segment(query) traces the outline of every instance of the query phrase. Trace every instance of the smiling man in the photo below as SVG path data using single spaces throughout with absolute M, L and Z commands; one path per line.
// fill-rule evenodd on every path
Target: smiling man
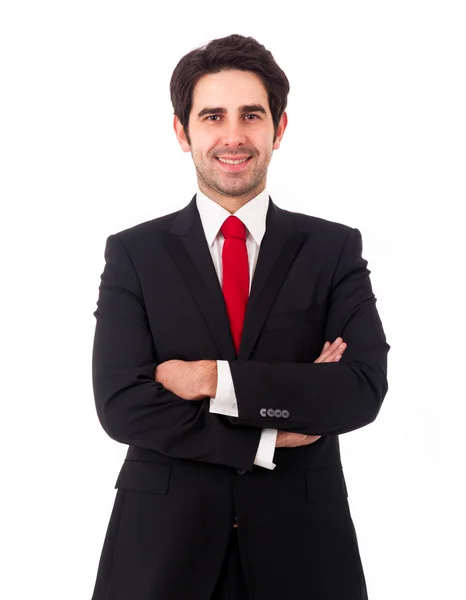
M 176 114 L 174 125 L 180 145 L 185 152 L 191 152 L 197 172 L 199 189 L 207 196 L 233 214 L 243 205 L 265 190 L 267 170 L 274 150 L 278 149 L 287 124 L 287 115 L 284 111 L 276 128 L 269 107 L 267 91 L 260 77 L 255 72 L 232 69 L 204 75 L 197 83 L 193 92 L 193 104 L 186 130 Z
M 174 129 L 182 150 L 192 154 L 199 188 L 189 203 L 182 209 L 113 234 L 107 239 L 97 307 L 93 359 L 93 383 L 97 415 L 108 436 L 130 447 L 116 482 L 117 492 L 99 564 L 93 600 L 287 600 L 293 598 L 324 600 L 366 600 L 367 590 L 340 457 L 338 436 L 370 424 L 377 416 L 387 391 L 387 344 L 362 249 L 359 229 L 277 207 L 266 190 L 267 171 L 274 151 L 278 149 L 287 126 L 288 79 L 267 49 L 252 38 L 233 34 L 187 53 L 174 69 L 170 86 L 174 115 Z

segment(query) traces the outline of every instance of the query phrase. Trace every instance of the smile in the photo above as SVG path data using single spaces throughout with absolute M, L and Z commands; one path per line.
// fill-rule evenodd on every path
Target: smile
M 243 162 L 247 161 L 249 157 L 248 157 L 241 159 L 238 160 L 226 159 L 218 157 L 218 160 L 223 163 L 226 164 L 231 164 L 235 165 L 240 164 Z
M 237 159 L 230 159 L 226 158 L 216 157 L 216 161 L 220 166 L 221 171 L 225 173 L 239 173 L 248 169 L 249 162 L 253 158 L 250 156 Z

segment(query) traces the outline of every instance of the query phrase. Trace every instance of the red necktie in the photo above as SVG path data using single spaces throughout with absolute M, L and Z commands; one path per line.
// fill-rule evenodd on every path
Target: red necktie
M 249 268 L 246 241 L 246 227 L 240 219 L 232 215 L 227 218 L 221 227 L 221 231 L 225 239 L 222 251 L 222 288 L 231 330 L 237 353 L 239 349 L 245 314 L 249 293 Z

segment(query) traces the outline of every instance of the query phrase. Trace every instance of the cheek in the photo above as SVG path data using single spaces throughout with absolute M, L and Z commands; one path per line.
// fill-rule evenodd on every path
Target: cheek
M 195 144 L 193 144 L 191 149 L 192 155 L 194 162 L 199 163 L 207 163 L 211 161 L 211 156 L 210 152 L 212 151 L 212 146 L 206 145 L 202 141 L 197 139 Z
M 217 136 L 204 134 L 203 138 L 198 140 L 198 148 L 199 154 L 203 157 L 205 161 L 211 161 L 216 150 L 221 146 Z
M 267 133 L 263 133 L 259 135 L 253 140 L 252 140 L 254 144 L 257 149 L 263 156 L 267 156 L 271 154 L 273 149 L 273 135 L 270 135 L 268 131 Z
M 191 142 L 192 146 L 196 154 L 200 156 L 205 155 L 212 151 L 215 147 L 218 142 L 217 137 L 213 131 L 209 131 L 204 129 L 198 129 L 194 127 L 190 130 Z

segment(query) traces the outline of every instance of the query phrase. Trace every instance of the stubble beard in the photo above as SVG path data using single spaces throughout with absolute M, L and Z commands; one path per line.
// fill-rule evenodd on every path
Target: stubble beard
M 227 174 L 223 175 L 217 172 L 213 163 L 211 165 L 212 158 L 208 158 L 204 161 L 195 160 L 193 153 L 192 155 L 197 173 L 199 185 L 210 189 L 223 196 L 228 196 L 237 198 L 251 195 L 256 189 L 260 188 L 262 184 L 266 179 L 267 171 L 271 156 L 266 158 L 264 165 L 255 165 L 255 167 L 246 177 L 242 174 Z M 255 160 L 255 154 L 251 160 Z M 203 163 L 207 165 L 203 169 Z

